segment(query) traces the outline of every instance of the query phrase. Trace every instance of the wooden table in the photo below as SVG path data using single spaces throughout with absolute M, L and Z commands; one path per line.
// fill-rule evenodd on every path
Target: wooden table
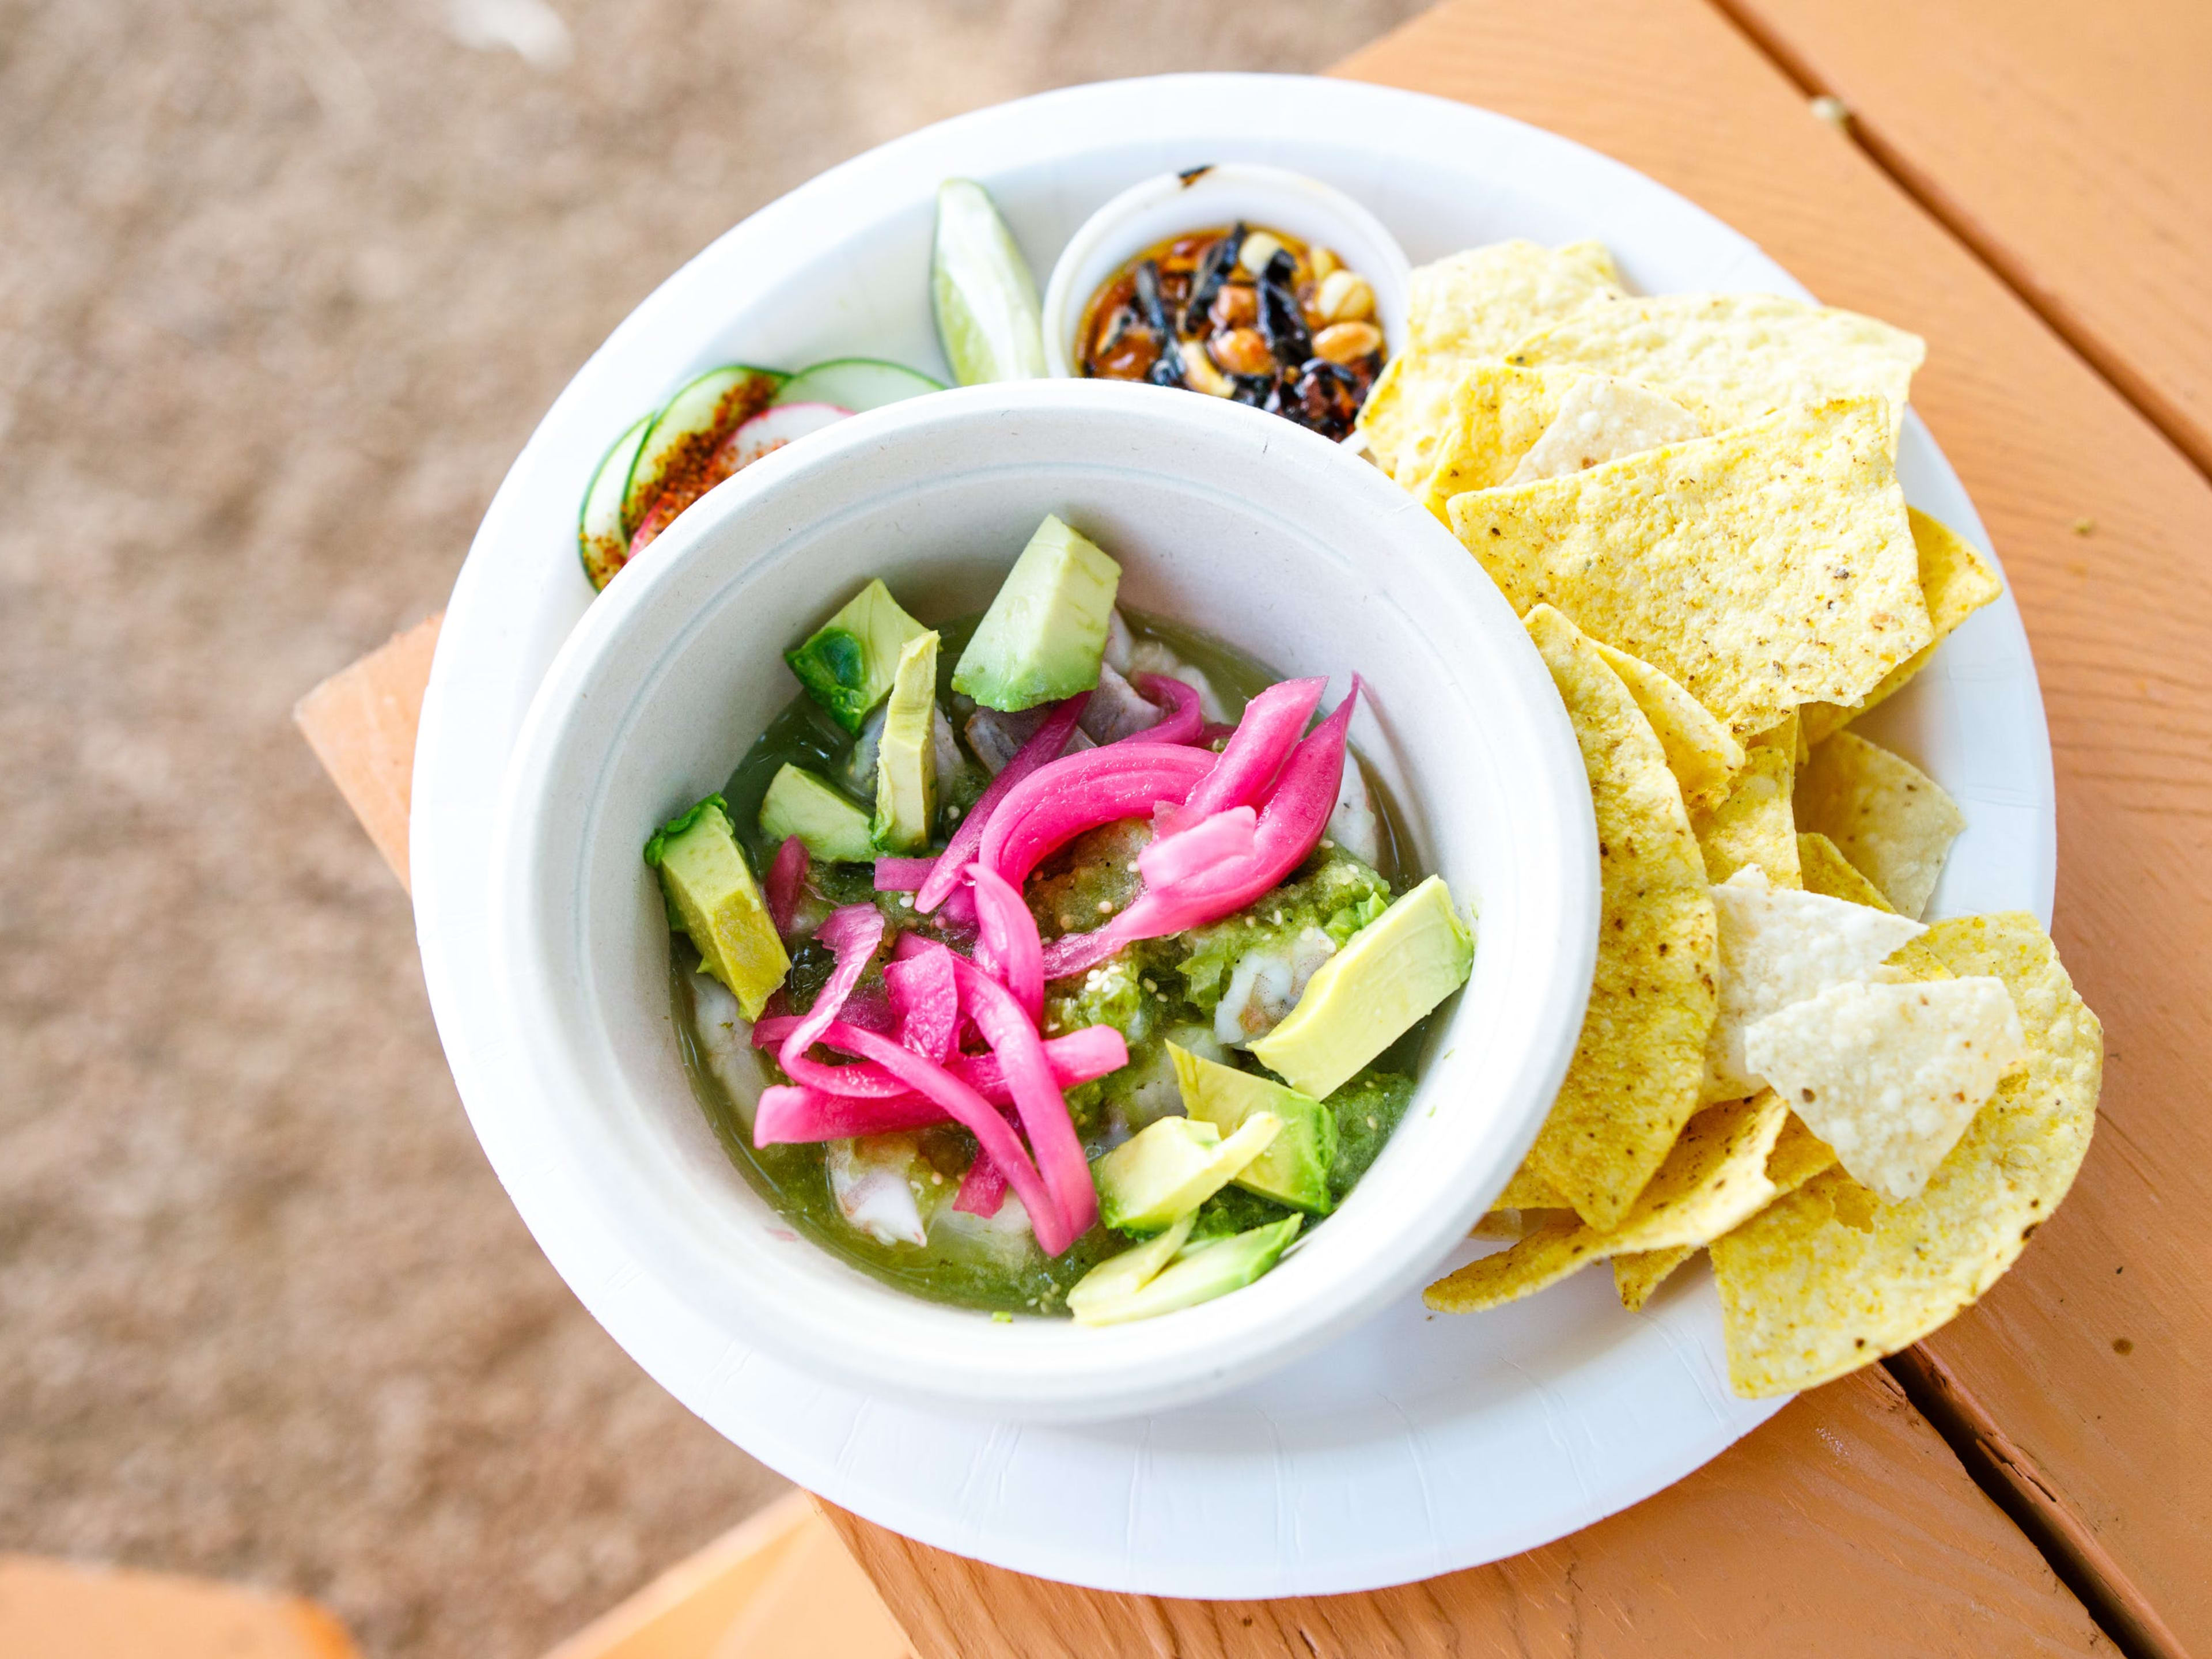
M 1931 342 L 1914 398 L 1968 486 L 2004 559 L 2038 655 L 2057 767 L 2061 852 L 2057 932 L 2069 965 L 2108 1032 L 2101 1128 L 2071 1200 L 1990 1297 L 1905 1356 L 1803 1397 L 1705 1469 L 1632 1510 L 1525 1557 L 1376 1595 L 1252 1604 L 1176 1602 L 1075 1590 L 960 1559 L 832 1512 L 923 1659 L 1499 1655 L 2212 1655 L 2212 332 L 2199 292 L 2212 259 L 2212 7 L 2134 0 L 2121 11 L 2030 0 L 1498 0 L 1444 5 L 1341 66 L 1340 73 L 1483 104 L 1593 145 L 1682 191 L 1755 239 L 1824 298 L 1914 328 Z M 404 877 L 407 765 L 433 624 L 331 681 L 302 705 L 301 723 Z M 1814 118 L 1814 94 L 1842 100 L 1848 122 Z

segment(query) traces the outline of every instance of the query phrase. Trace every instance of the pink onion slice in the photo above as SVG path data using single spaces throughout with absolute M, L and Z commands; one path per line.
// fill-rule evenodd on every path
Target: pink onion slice
M 1149 889 L 1169 887 L 1229 860 L 1249 855 L 1255 848 L 1257 812 L 1247 804 L 1218 812 L 1180 831 L 1152 841 L 1139 855 L 1139 871 Z
M 1217 757 L 1194 747 L 1131 739 L 1064 757 L 1040 769 L 1006 797 L 985 830 L 976 859 L 1018 890 L 1040 862 L 1062 844 L 1091 829 L 1121 819 L 1151 816 L 1161 805 L 1180 805 L 1217 763 Z
M 1172 887 L 1149 889 L 1111 922 L 1091 933 L 1064 936 L 1045 949 L 1044 970 L 1048 980 L 1084 970 L 1136 940 L 1168 936 L 1218 920 L 1250 903 L 1285 879 L 1319 842 L 1333 808 L 1346 760 L 1346 738 L 1362 684 L 1355 675 L 1349 692 L 1334 713 L 1291 751 L 1261 811 L 1251 852 L 1185 878 Z
M 841 1031 L 841 1046 L 848 1040 L 863 1059 L 878 1064 L 917 1093 L 939 1103 L 954 1121 L 975 1133 L 983 1151 L 1000 1168 L 1027 1210 L 1040 1244 L 1051 1255 L 1061 1255 L 1095 1218 L 1095 1193 L 1091 1192 L 1087 1166 L 1083 1164 L 1085 1191 L 1092 1202 L 1073 1218 L 1054 1190 L 1048 1188 L 1006 1120 L 981 1095 L 937 1064 L 872 1032 Z M 1018 1020 L 1018 1013 L 1001 988 L 963 963 L 963 989 L 966 994 L 969 976 L 995 991 Z M 1060 1116 L 1069 1142 L 1075 1139 L 1061 1102 Z M 1082 1164 L 1080 1145 L 1075 1142 L 1077 1163 Z
M 1325 677 L 1277 683 L 1249 700 L 1215 768 L 1176 811 L 1164 817 L 1164 830 L 1189 826 L 1214 813 L 1239 805 L 1256 803 L 1266 792 L 1305 727 L 1327 684 Z
M 1084 693 L 1060 702 L 992 781 L 955 830 L 933 870 L 916 893 L 915 908 L 924 915 L 934 912 L 961 884 L 961 878 L 980 845 L 988 821 L 1008 793 L 1041 767 L 1058 757 L 1075 731 L 1091 694 Z
M 1181 679 L 1139 672 L 1131 677 L 1131 684 L 1152 702 L 1166 705 L 1166 711 L 1155 725 L 1134 735 L 1149 742 L 1187 744 L 1197 741 L 1206 725 L 1196 690 Z
M 1097 1195 L 1084 1150 L 1044 1050 L 1042 1036 L 1012 994 L 973 963 L 954 958 L 963 1002 L 1000 1059 L 1039 1170 L 1060 1209 L 1069 1241 L 1087 1231 L 1097 1217 Z M 1065 1243 L 1048 1252 L 1058 1255 Z
M 754 1146 L 812 1143 L 927 1127 L 949 1121 L 942 1104 L 908 1090 L 887 1099 L 872 1100 L 839 1095 L 802 1086 L 772 1085 L 763 1091 L 756 1110 L 753 1136 Z
M 1128 1064 L 1127 1042 L 1114 1027 L 1098 1024 L 1044 1041 L 1044 1049 L 1056 1085 L 1064 1091 L 1118 1070 Z M 1001 1062 L 995 1054 L 951 1054 L 944 1063 L 956 1077 L 998 1106 L 1013 1103 Z M 864 1063 L 842 1066 L 819 1066 L 819 1071 L 834 1074 L 839 1087 L 817 1089 L 850 1099 L 882 1101 L 895 1098 L 905 1087 L 890 1075 Z M 799 1026 L 799 1016 L 782 1016 L 762 1020 L 755 1028 L 754 1046 L 771 1048 Z M 850 1029 L 842 1022 L 835 1022 L 818 1039 L 822 1045 L 848 1054 L 859 1051 L 842 1038 Z
M 919 890 L 934 866 L 936 860 L 931 858 L 882 857 L 876 860 L 873 866 L 873 884 L 876 890 L 889 892 L 914 892 Z
M 786 838 L 776 852 L 767 875 L 764 896 L 773 925 L 780 935 L 787 937 L 791 933 L 808 866 L 808 853 L 804 842 L 795 836 Z
M 957 991 L 949 951 L 941 945 L 898 957 L 885 967 L 884 976 L 891 1003 L 899 1022 L 897 1035 L 904 1046 L 934 1060 L 944 1062 L 954 1048 L 960 1017 Z
M 881 943 L 887 924 L 872 905 L 852 905 L 833 911 L 816 932 L 815 939 L 834 952 L 837 965 L 808 1012 L 784 1040 L 777 1059 L 784 1072 L 796 1081 L 807 1081 L 800 1075 L 812 1062 L 806 1061 L 805 1054 L 837 1018 Z
M 977 863 L 969 868 L 980 929 L 975 953 L 975 963 L 1012 992 L 1034 1025 L 1042 1022 L 1043 1001 L 1042 946 L 1036 921 L 1020 893 L 986 866 Z
M 962 1182 L 952 1204 L 952 1209 L 988 1219 L 997 1215 L 1003 1205 L 1007 1188 L 1006 1177 L 992 1158 L 979 1152 Z

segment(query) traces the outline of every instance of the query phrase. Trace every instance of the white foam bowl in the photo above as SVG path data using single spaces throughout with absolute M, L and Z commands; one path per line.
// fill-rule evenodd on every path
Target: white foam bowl
M 1189 232 L 1243 222 L 1251 228 L 1284 232 L 1335 252 L 1348 268 L 1368 279 L 1376 298 L 1376 319 L 1384 333 L 1388 356 L 1404 349 L 1410 265 L 1398 242 L 1373 214 L 1342 191 L 1299 173 L 1270 166 L 1237 163 L 1159 175 L 1127 189 L 1100 207 L 1071 237 L 1052 270 L 1042 304 L 1042 326 L 1048 367 L 1053 376 L 1079 376 L 1077 341 L 1085 307 L 1093 294 L 1122 265 L 1148 247 Z
M 1099 1419 L 1185 1405 L 1289 1362 L 1417 1287 L 1485 1208 L 1529 1144 L 1571 1054 L 1590 977 L 1597 914 L 1595 838 L 1582 764 L 1553 686 L 1511 613 L 1447 533 L 1377 471 L 1280 418 L 1175 389 L 1045 380 L 935 394 L 849 420 L 765 459 L 709 494 L 608 587 L 567 641 L 536 695 L 510 766 L 493 842 L 493 935 L 507 1041 L 534 1088 L 538 1148 L 648 1275 L 732 1340 L 871 1391 L 1010 1418 Z M 679 1056 L 667 981 L 670 937 L 655 880 L 639 854 L 652 827 L 722 782 L 769 720 L 797 690 L 780 655 L 875 575 L 927 621 L 981 609 L 1044 514 L 1066 517 L 1121 562 L 1126 604 L 1207 630 L 1287 675 L 1360 673 L 1368 689 L 1352 738 L 1399 805 L 1419 863 L 1480 911 L 1474 976 L 1437 1020 L 1407 1119 L 1346 1203 L 1256 1285 L 1196 1309 L 1104 1330 L 1039 1317 L 1007 1323 L 896 1291 L 799 1235 L 734 1167 L 694 1098 Z

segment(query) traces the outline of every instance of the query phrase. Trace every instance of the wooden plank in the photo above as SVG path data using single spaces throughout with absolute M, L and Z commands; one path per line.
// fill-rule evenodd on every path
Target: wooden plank
M 2046 1505 L 2055 1534 L 2075 1529 L 2094 1541 L 2106 1593 L 2163 1652 L 2212 1652 L 2212 1416 L 2197 1379 L 2212 1370 L 2212 1288 L 2197 1265 L 2212 1257 L 2212 1127 L 2203 1059 L 2212 1044 L 2212 687 L 2200 665 L 2212 628 L 2212 486 L 2118 393 L 1850 142 L 1809 116 L 1802 96 L 1735 28 L 1696 0 L 1553 0 L 1541 7 L 1444 6 L 1345 65 L 1346 72 L 1480 103 L 1592 144 L 1685 192 L 1752 236 L 1826 298 L 1916 329 L 1931 345 L 1913 398 L 1966 482 L 2004 559 L 2035 647 L 2057 758 L 2061 854 L 2057 933 L 2070 971 L 2106 1025 L 2108 1058 L 2100 1133 L 2070 1201 L 1990 1298 L 1927 1344 L 1978 1413 L 2009 1437 L 2022 1503 Z
M 2129 4 L 2082 5 L 2075 0 L 1723 0 L 1728 9 L 1807 87 L 1842 99 L 1869 148 L 2209 473 L 2212 471 L 2212 324 L 2201 295 L 2212 262 L 2212 8 L 2197 0 L 2131 0 Z
M 2043 1655 L 2114 1652 L 2021 1535 L 1964 1475 L 1954 1457 L 1878 1368 L 1805 1396 L 1690 1479 L 1634 1509 L 1544 1548 L 1492 1565 L 1372 1595 L 1237 1603 L 1180 1601 L 1076 1589 L 944 1554 L 828 1509 L 926 1659 L 1107 1659 L 1108 1656 L 1175 1656 L 1175 1659 L 1426 1659 L 1498 1653 L 1532 1659 L 1659 1659 L 1731 1654 Z
M 423 687 L 428 678 L 440 621 L 434 615 L 392 639 L 384 647 L 319 684 L 295 706 L 295 720 L 404 887 L 408 882 L 408 823 L 415 737 Z
M 338 1620 L 313 1601 L 240 1585 L 12 1554 L 0 1555 L 0 1652 L 11 1659 L 358 1659 L 358 1650 Z

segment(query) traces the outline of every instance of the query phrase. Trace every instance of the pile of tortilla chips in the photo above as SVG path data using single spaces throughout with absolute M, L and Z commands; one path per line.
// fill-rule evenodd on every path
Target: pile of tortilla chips
M 1594 1261 L 1609 1261 L 1622 1304 L 1635 1310 L 1692 1254 L 1709 1249 L 1723 1304 L 1732 1384 L 1750 1396 L 1812 1387 L 1910 1344 L 1978 1298 L 2069 1188 L 2094 1128 L 2102 1039 L 2038 922 L 2022 913 L 1920 922 L 1965 817 L 1954 800 L 1910 762 L 1846 728 L 1914 676 L 1942 639 L 2002 590 L 1992 564 L 1958 535 L 1903 502 L 1893 459 L 1921 341 L 1873 319 L 1769 295 L 1629 297 L 1603 248 L 1511 242 L 1468 252 L 1413 273 L 1407 349 L 1385 370 L 1360 419 L 1370 455 L 1449 526 L 1518 611 L 1565 704 L 1589 774 L 1601 856 L 1601 921 L 1592 994 L 1571 1070 L 1529 1155 L 1476 1234 L 1512 1242 L 1429 1288 L 1432 1309 L 1470 1312 L 1534 1294 Z

